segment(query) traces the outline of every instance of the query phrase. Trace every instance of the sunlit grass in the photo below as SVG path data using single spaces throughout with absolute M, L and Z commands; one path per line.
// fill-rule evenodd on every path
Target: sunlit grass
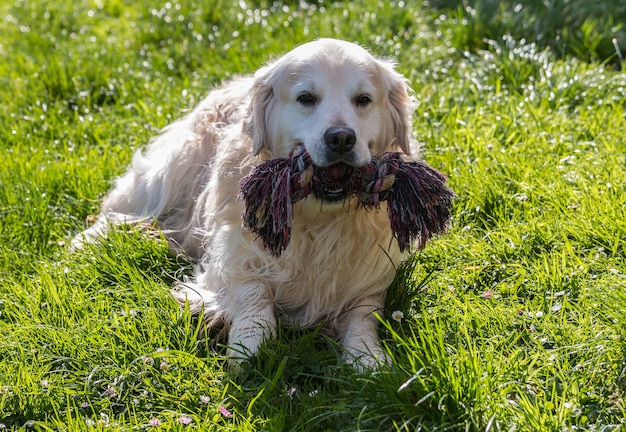
M 471 2 L 461 10 L 455 2 L 410 3 L 361 1 L 348 3 L 192 2 L 143 3 L 36 0 L 0 4 L 0 242 L 0 427 L 72 430 L 98 429 L 307 430 L 616 430 L 624 427 L 626 371 L 626 192 L 626 82 L 615 47 L 623 47 L 623 7 L 607 0 L 572 8 L 578 2 L 526 2 L 522 10 L 505 2 Z M 424 142 L 424 159 L 447 174 L 457 196 L 450 233 L 432 242 L 401 269 L 381 317 L 381 334 L 393 365 L 372 373 L 357 373 L 341 360 L 341 348 L 321 331 L 280 330 L 277 340 L 267 343 L 241 376 L 233 376 L 224 365 L 224 348 L 200 331 L 199 320 L 180 310 L 168 293 L 174 281 L 191 272 L 191 263 L 169 251 L 161 238 L 124 228 L 80 254 L 67 254 L 67 242 L 95 212 L 112 179 L 121 173 L 133 154 L 164 126 L 198 103 L 211 87 L 234 75 L 252 72 L 270 58 L 318 36 L 336 36 L 361 43 L 378 55 L 395 58 L 420 100 L 414 123 L 417 137 Z

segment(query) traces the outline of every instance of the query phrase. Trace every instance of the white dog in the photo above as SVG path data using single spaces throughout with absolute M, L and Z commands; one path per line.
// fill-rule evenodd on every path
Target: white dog
M 155 221 L 173 245 L 199 260 L 194 278 L 173 289 L 173 297 L 196 313 L 203 312 L 208 324 L 225 326 L 229 336 L 228 356 L 236 367 L 241 359 L 256 354 L 261 343 L 274 334 L 278 319 L 301 328 L 324 324 L 343 345 L 346 359 L 360 368 L 373 368 L 386 357 L 378 341 L 376 312 L 382 308 L 387 290 L 402 255 L 392 234 L 384 203 L 379 211 L 366 211 L 342 190 L 328 190 L 323 198 L 310 197 L 294 204 L 291 242 L 278 258 L 269 253 L 255 235 L 242 228 L 243 203 L 237 199 L 241 178 L 266 159 L 287 156 L 291 150 L 303 143 L 314 164 L 321 167 L 339 162 L 359 166 L 369 163 L 372 156 L 390 149 L 416 156 L 417 148 L 410 121 L 414 104 L 405 80 L 388 62 L 377 59 L 355 44 L 331 39 L 324 39 L 304 44 L 259 70 L 253 77 L 236 79 L 213 91 L 193 112 L 166 128 L 148 147 L 144 155 L 137 152 L 128 171 L 116 181 L 114 189 L 105 197 L 97 223 L 73 239 L 74 249 L 105 234 L 110 224 Z

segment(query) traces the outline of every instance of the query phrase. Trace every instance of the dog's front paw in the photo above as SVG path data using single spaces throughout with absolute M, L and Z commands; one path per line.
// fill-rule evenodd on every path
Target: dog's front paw
M 252 316 L 233 318 L 229 334 L 229 340 L 227 354 L 231 368 L 235 371 L 241 370 L 241 364 L 257 354 L 262 343 L 266 340 L 274 338 L 277 324 L 272 305 L 268 305 L 263 308 L 257 309 Z
M 377 339 L 366 342 L 362 340 L 344 341 L 344 351 L 343 356 L 346 362 L 354 367 L 357 371 L 362 372 L 375 370 L 384 365 L 391 365 L 391 360 L 387 354 L 383 350 Z

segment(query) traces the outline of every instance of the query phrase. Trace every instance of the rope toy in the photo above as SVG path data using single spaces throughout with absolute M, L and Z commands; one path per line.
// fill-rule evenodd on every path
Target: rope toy
M 329 191 L 345 191 L 347 196 L 357 196 L 359 205 L 367 209 L 379 209 L 381 201 L 386 201 L 391 228 L 402 252 L 415 240 L 420 250 L 434 234 L 445 232 L 449 225 L 452 201 L 457 195 L 445 185 L 446 176 L 423 162 L 405 160 L 402 153 L 390 152 L 373 157 L 369 164 L 357 168 L 341 163 L 325 167 L 315 167 L 304 145 L 300 145 L 291 152 L 288 158 L 273 159 L 259 165 L 247 176 L 241 180 L 239 198 L 244 200 L 243 226 L 260 237 L 266 249 L 276 257 L 289 245 L 292 224 L 293 204 L 305 198 L 311 193 L 321 199 Z

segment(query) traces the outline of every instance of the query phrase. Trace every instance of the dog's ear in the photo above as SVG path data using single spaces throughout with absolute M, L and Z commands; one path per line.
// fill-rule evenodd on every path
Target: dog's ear
M 393 144 L 407 154 L 411 154 L 412 150 L 416 150 L 418 146 L 414 139 L 411 118 L 417 105 L 417 101 L 412 95 L 412 91 L 408 84 L 408 80 L 394 69 L 394 65 L 390 62 L 380 61 L 381 74 L 383 78 L 386 94 L 385 107 L 389 117 L 387 127 L 387 144 Z
M 270 138 L 268 128 L 270 120 L 271 105 L 274 99 L 273 78 L 273 68 L 271 65 L 261 68 L 255 75 L 252 89 L 251 100 L 245 124 L 245 130 L 253 140 L 253 155 L 258 155 L 265 150 L 270 151 Z

